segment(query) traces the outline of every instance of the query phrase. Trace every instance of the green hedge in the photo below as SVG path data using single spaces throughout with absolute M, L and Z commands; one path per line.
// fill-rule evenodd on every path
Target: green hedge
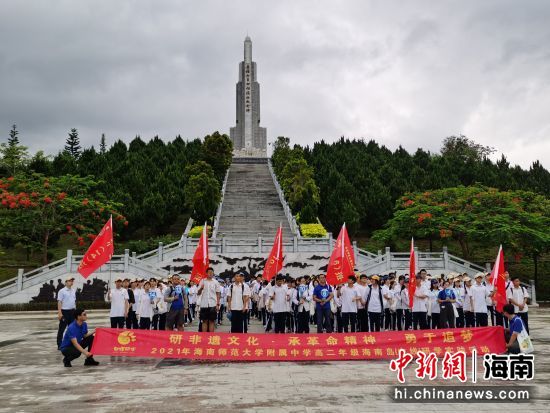
M 40 311 L 57 310 L 57 302 L 39 302 L 35 303 L 31 302 L 32 303 L 14 304 L 0 304 L 0 312 L 15 311 Z M 77 307 L 87 309 L 110 309 L 110 303 L 103 301 L 90 301 L 88 302 L 77 302 Z
M 318 223 L 316 224 L 300 224 L 300 230 L 303 238 L 322 238 L 327 236 L 327 231 L 323 226 L 322 224 Z
M 203 226 L 195 226 L 189 231 L 188 236 L 190 238 L 200 238 L 201 235 L 203 230 Z M 211 237 L 212 233 L 212 227 L 209 225 L 207 229 L 208 236 Z

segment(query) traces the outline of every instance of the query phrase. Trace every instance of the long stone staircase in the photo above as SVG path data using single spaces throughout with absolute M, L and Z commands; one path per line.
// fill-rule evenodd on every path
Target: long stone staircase
M 237 161 L 232 164 L 229 171 L 217 233 L 219 237 L 225 237 L 235 239 L 242 239 L 257 238 L 259 234 L 267 238 L 272 238 L 281 223 L 283 227 L 283 237 L 289 239 L 292 235 L 291 229 L 273 180 L 266 162 L 250 163 L 241 163 Z

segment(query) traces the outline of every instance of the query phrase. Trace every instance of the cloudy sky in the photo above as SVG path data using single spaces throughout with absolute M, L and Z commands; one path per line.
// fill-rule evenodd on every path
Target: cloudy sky
M 234 1 L 73 1 L 38 1 L 0 0 L 0 138 L 4 141 L 13 122 L 19 126 L 22 141 L 34 151 L 40 149 L 55 154 L 63 145 L 69 128 L 77 127 L 84 146 L 97 145 L 102 132 L 110 143 L 119 138 L 129 141 L 137 134 L 147 139 L 157 134 L 165 139 L 201 137 L 217 129 L 226 133 L 235 121 L 235 91 L 238 63 L 243 57 L 243 40 L 247 33 L 251 36 L 261 89 L 262 125 L 268 128 L 268 141 L 282 134 L 301 144 L 344 137 L 373 138 L 392 149 L 400 145 L 413 152 L 417 147 L 438 151 L 445 136 L 462 134 L 505 153 L 511 162 L 527 167 L 537 158 L 550 169 L 550 1 L 364 1 Z

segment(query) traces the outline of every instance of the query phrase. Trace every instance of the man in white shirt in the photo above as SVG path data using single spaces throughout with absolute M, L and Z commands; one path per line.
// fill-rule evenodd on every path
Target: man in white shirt
M 220 308 L 221 289 L 218 281 L 214 279 L 214 271 L 212 267 L 207 268 L 207 277 L 202 279 L 199 283 L 198 295 L 201 295 L 200 302 L 200 318 L 202 321 L 202 332 L 214 332 L 215 324 L 217 316 L 217 312 Z
M 362 332 L 368 332 L 368 315 L 367 310 L 360 299 L 357 303 L 357 331 Z M 367 277 L 365 274 L 361 274 L 359 279 L 359 283 L 355 286 L 360 296 L 361 297 L 365 296 L 366 292 L 368 288 L 367 283 Z
M 488 322 L 487 305 L 486 301 L 488 297 L 491 297 L 492 295 L 488 290 L 486 286 L 482 282 L 484 277 L 484 273 L 477 273 L 475 277 L 475 284 L 472 288 L 473 310 L 475 316 L 476 322 L 476 326 L 479 327 L 488 326 Z
M 72 288 L 74 281 L 74 277 L 70 276 L 65 279 L 65 286 L 58 292 L 57 299 L 58 318 L 59 324 L 57 338 L 57 346 L 59 350 L 66 327 L 74 321 L 74 311 L 76 308 L 76 291 Z
M 514 311 L 522 320 L 526 330 L 529 334 L 528 319 L 528 311 L 527 300 L 529 297 L 527 290 L 522 286 L 521 286 L 519 277 L 516 276 L 512 277 L 511 286 L 507 290 L 507 298 L 509 303 L 514 305 Z
M 128 314 L 129 306 L 129 301 L 128 293 L 126 289 L 122 288 L 122 279 L 118 277 L 115 281 L 115 289 L 108 292 L 108 300 L 111 304 L 110 314 L 111 328 L 124 328 L 125 320 Z
M 415 279 L 416 284 L 416 288 L 414 293 L 413 302 L 412 314 L 413 318 L 413 330 L 422 329 L 427 329 L 427 310 L 428 298 L 429 292 L 425 285 L 424 281 L 420 275 Z
M 151 289 L 151 284 L 149 280 L 144 283 L 144 290 L 140 297 L 140 301 L 138 304 L 139 328 L 141 329 L 148 330 L 150 329 L 154 311 L 153 310 L 155 306 L 159 299 L 156 294 L 156 291 Z
M 282 275 L 278 275 L 276 279 L 276 285 L 272 289 L 270 293 L 271 303 L 271 309 L 273 313 L 275 328 L 275 333 L 285 333 L 285 323 L 287 307 L 287 302 L 290 301 L 290 295 L 287 287 L 284 283 L 285 279 Z
M 337 296 L 341 301 L 341 311 L 342 327 L 344 332 L 348 333 L 348 325 L 351 325 L 351 332 L 356 332 L 357 314 L 357 303 L 362 299 L 356 284 L 356 277 L 352 275 L 348 277 L 348 283 L 337 290 Z
M 197 298 L 197 291 L 198 289 L 194 281 L 190 281 L 189 294 L 188 292 L 189 304 L 189 317 L 191 321 L 196 317 L 195 313 Z
M 235 280 L 229 288 L 228 297 L 228 310 L 231 314 L 231 333 L 244 333 L 244 323 L 247 322 L 245 316 L 249 308 L 251 291 L 249 286 L 245 283 L 243 274 L 237 273 L 235 276 Z

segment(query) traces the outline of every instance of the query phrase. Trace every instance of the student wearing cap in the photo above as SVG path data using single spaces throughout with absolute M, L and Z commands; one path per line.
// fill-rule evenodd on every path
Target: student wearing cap
M 458 316 L 455 320 L 455 324 L 457 328 L 463 328 L 465 324 L 464 318 L 463 301 L 461 281 L 458 275 L 457 278 L 448 280 L 452 282 L 453 287 L 452 289 L 456 298 L 454 305 L 457 311 Z
M 363 302 L 366 309 L 367 309 L 369 322 L 370 332 L 379 332 L 382 324 L 382 315 L 384 311 L 384 302 L 382 294 L 382 289 L 380 286 L 380 277 L 374 274 L 371 278 L 371 285 L 365 290 L 365 294 L 363 297 Z
M 528 311 L 527 300 L 529 297 L 527 290 L 522 286 L 521 286 L 519 277 L 515 276 L 512 279 L 512 284 L 507 290 L 507 299 L 510 304 L 514 305 L 514 313 L 521 318 L 526 329 L 527 333 L 529 333 L 528 320 Z
M 74 311 L 76 308 L 76 291 L 72 288 L 74 281 L 74 277 L 70 276 L 66 278 L 64 287 L 58 292 L 57 299 L 58 318 L 59 322 L 57 338 L 57 346 L 60 350 L 60 346 L 66 327 L 74 321 Z
M 113 290 L 109 289 L 107 296 L 107 301 L 111 303 L 110 316 L 111 328 L 124 328 L 125 320 L 128 315 L 129 305 L 129 300 L 128 293 L 122 286 L 122 279 L 118 277 L 115 281 L 115 289 Z
M 100 363 L 93 359 L 93 355 L 89 351 L 93 343 L 94 333 L 88 331 L 86 320 L 87 320 L 87 312 L 83 309 L 75 309 L 73 313 L 74 321 L 69 325 L 59 348 L 64 356 L 63 362 L 65 367 L 72 367 L 71 361 L 77 358 L 82 354 L 84 354 L 86 358 L 84 364 L 86 366 L 95 366 Z
M 477 273 L 475 277 L 475 283 L 472 287 L 473 309 L 475 315 L 476 325 L 477 327 L 481 327 L 488 326 L 488 316 L 487 303 L 486 305 L 487 298 L 492 296 L 492 294 L 482 282 L 484 277 L 484 273 Z

